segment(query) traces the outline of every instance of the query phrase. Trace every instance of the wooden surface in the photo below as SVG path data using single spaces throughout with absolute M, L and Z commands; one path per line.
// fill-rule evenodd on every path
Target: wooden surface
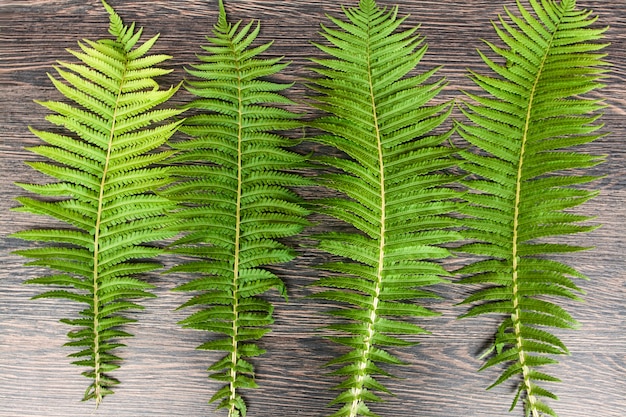
M 6 237 L 10 232 L 47 223 L 47 219 L 7 211 L 22 191 L 11 184 L 15 181 L 40 180 L 22 161 L 36 159 L 23 148 L 39 143 L 26 127 L 47 128 L 44 109 L 32 101 L 60 98 L 46 76 L 57 59 L 71 60 L 64 48 L 75 48 L 77 40 L 105 38 L 109 18 L 97 0 L 0 0 L 0 349 L 0 417 L 68 417 L 92 415 L 94 404 L 79 402 L 88 382 L 65 356 L 71 351 L 63 346 L 68 328 L 57 320 L 77 313 L 77 306 L 57 300 L 29 300 L 41 290 L 21 283 L 39 274 L 37 269 L 22 267 L 23 259 L 9 253 L 27 243 Z M 593 171 L 607 176 L 593 185 L 601 189 L 601 195 L 583 207 L 580 211 L 593 214 L 604 227 L 576 239 L 597 249 L 569 257 L 568 262 L 592 278 L 581 285 L 587 293 L 585 303 L 564 303 L 573 316 L 582 323 L 582 330 L 558 332 L 572 353 L 551 371 L 566 381 L 553 387 L 561 401 L 552 404 L 562 417 L 626 417 L 626 309 L 625 302 L 626 170 L 626 16 L 624 0 L 580 0 L 579 4 L 598 13 L 602 25 L 610 25 L 608 54 L 614 65 L 603 94 L 608 105 L 604 119 L 608 136 L 587 147 L 590 151 L 608 154 L 607 162 Z M 435 289 L 445 298 L 430 305 L 443 316 L 421 322 L 433 335 L 419 338 L 421 345 L 398 351 L 399 356 L 413 365 L 392 369 L 401 379 L 386 383 L 397 396 L 371 408 L 383 417 L 522 416 L 520 408 L 510 415 L 507 411 L 513 394 L 509 385 L 488 392 L 484 390 L 498 375 L 497 369 L 476 373 L 481 363 L 477 356 L 487 344 L 496 324 L 496 318 L 455 320 L 463 310 L 453 306 L 467 295 L 468 288 L 448 287 Z M 167 291 L 183 280 L 181 276 L 153 274 L 149 279 L 158 286 L 157 299 L 145 301 L 146 311 L 134 314 L 141 322 L 129 327 L 136 337 L 127 341 L 128 347 L 119 352 L 126 359 L 116 375 L 123 383 L 94 414 L 102 417 L 165 416 L 225 416 L 206 403 L 218 385 L 206 377 L 205 369 L 217 358 L 213 354 L 194 350 L 206 337 L 205 333 L 182 329 L 176 324 L 186 313 L 173 311 L 187 295 Z M 290 290 L 289 304 L 270 294 L 276 306 L 274 330 L 260 342 L 269 353 L 254 360 L 261 389 L 244 392 L 249 404 L 249 417 L 270 416 L 318 417 L 330 414 L 325 404 L 336 394 L 326 389 L 338 382 L 324 374 L 323 363 L 340 353 L 341 348 L 321 338 L 316 329 L 325 323 L 317 300 L 302 299 L 317 274 L 308 267 L 323 260 L 319 253 L 308 252 L 280 270 Z M 483 39 L 494 39 L 489 22 L 501 12 L 502 3 L 514 6 L 514 0 L 379 1 L 383 4 L 399 4 L 401 14 L 411 14 L 406 25 L 422 24 L 421 32 L 431 45 L 422 69 L 445 64 L 440 74 L 450 79 L 444 95 L 457 96 L 456 90 L 473 88 L 464 73 L 466 67 L 483 69 L 475 51 Z M 230 19 L 262 19 L 261 40 L 277 39 L 270 54 L 284 55 L 294 63 L 282 76 L 285 80 L 298 82 L 307 76 L 308 59 L 319 53 L 309 42 L 320 39 L 317 33 L 325 13 L 340 15 L 340 5 L 330 0 L 227 0 Z M 145 28 L 146 36 L 162 33 L 154 51 L 175 55 L 168 65 L 176 71 L 161 80 L 164 85 L 174 84 L 184 76 L 182 66 L 191 63 L 216 19 L 217 0 L 109 0 L 128 24 L 133 20 Z M 301 103 L 305 90 L 300 82 L 288 94 Z M 179 93 L 175 102 L 183 103 L 190 97 Z

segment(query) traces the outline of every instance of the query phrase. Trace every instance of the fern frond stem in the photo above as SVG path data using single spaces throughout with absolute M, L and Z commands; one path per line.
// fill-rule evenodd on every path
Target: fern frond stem
M 385 177 L 382 141 L 375 97 L 371 61 L 371 55 L 370 46 L 368 43 L 367 57 L 368 55 L 368 81 L 370 92 L 370 98 L 372 107 L 373 123 L 377 140 L 377 144 L 379 175 L 380 191 L 381 200 L 380 205 L 381 209 L 380 224 L 379 253 L 377 273 L 377 281 L 375 286 L 370 315 L 370 320 L 367 325 L 367 336 L 364 343 L 364 348 L 358 368 L 362 371 L 366 369 L 372 346 L 372 342 L 375 330 L 374 327 L 378 314 L 377 309 L 380 299 L 385 252 L 385 226 L 386 214 Z M 350 417 L 356 417 L 358 414 L 359 404 L 363 402 L 362 397 L 364 379 L 364 375 L 359 375 L 357 379 L 359 385 L 358 389 L 350 408 Z
M 100 352 L 100 332 L 98 331 L 99 323 L 98 314 L 99 316 L 99 253 L 100 227 L 102 219 L 104 200 L 104 191 L 108 173 L 117 118 L 119 107 L 119 101 L 122 95 L 122 91 L 125 79 L 127 68 L 125 67 L 122 74 L 113 111 L 112 119 L 106 155 L 103 168 L 98 199 L 94 236 L 93 275 L 93 312 L 94 316 L 93 321 L 94 343 L 93 349 L 94 355 L 94 388 L 96 407 L 100 404 L 103 398 L 101 387 Z
M 243 151 L 242 147 L 243 135 L 243 106 L 242 89 L 239 62 L 239 58 L 236 57 L 235 64 L 238 74 L 238 109 L 237 122 L 238 126 L 237 139 L 237 184 L 236 207 L 235 234 L 233 276 L 233 314 L 232 331 L 233 329 L 231 358 L 230 381 L 229 383 L 230 391 L 229 416 L 235 416 L 239 415 L 236 405 L 236 399 L 237 395 L 235 382 L 237 378 L 237 372 L 236 367 L 238 359 L 238 346 L 237 337 L 239 325 L 238 324 L 238 281 L 240 257 L 241 217 L 242 181 L 243 162 L 242 157 Z M 232 52 L 237 56 L 236 46 L 231 43 Z
M 526 363 L 526 354 L 522 345 L 523 338 L 521 332 L 521 310 L 519 306 L 518 281 L 518 236 L 521 196 L 522 175 L 524 163 L 525 151 L 529 133 L 533 103 L 536 94 L 537 86 L 542 75 L 543 69 L 555 36 L 558 31 L 560 22 L 559 22 L 553 32 L 543 57 L 531 90 L 527 108 L 526 117 L 520 150 L 520 156 L 518 164 L 514 208 L 513 228 L 512 251 L 512 288 L 514 313 L 512 315 L 513 326 L 518 354 L 522 370 L 523 383 L 525 388 L 528 411 L 531 412 L 533 417 L 540 417 L 539 411 L 536 405 L 536 398 L 534 394 L 530 376 L 530 370 Z

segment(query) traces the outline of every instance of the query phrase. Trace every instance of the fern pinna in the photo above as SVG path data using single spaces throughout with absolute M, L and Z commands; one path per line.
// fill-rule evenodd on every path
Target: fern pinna
M 120 327 L 135 320 L 120 314 L 126 310 L 143 308 L 133 300 L 153 296 L 148 290 L 153 287 L 135 276 L 161 267 L 158 263 L 147 260 L 161 253 L 161 249 L 143 244 L 173 236 L 163 228 L 168 222 L 164 215 L 174 204 L 152 192 L 168 182 L 166 169 L 150 167 L 170 156 L 170 152 L 151 152 L 164 143 L 177 129 L 179 122 L 155 124 L 181 114 L 180 110 L 153 108 L 169 99 L 177 89 L 160 90 L 153 78 L 171 72 L 154 66 L 170 57 L 163 55 L 147 55 L 158 35 L 135 48 L 143 31 L 125 25 L 111 7 L 103 2 L 110 16 L 110 33 L 116 38 L 80 43 L 81 52 L 70 51 L 82 64 L 59 62 L 58 74 L 66 83 L 49 76 L 55 87 L 75 105 L 53 101 L 39 103 L 56 113 L 45 118 L 50 122 L 65 129 L 68 134 L 30 129 L 33 133 L 49 145 L 30 148 L 32 152 L 50 159 L 53 163 L 41 162 L 27 163 L 33 168 L 59 181 L 43 185 L 16 184 L 43 197 L 39 199 L 21 197 L 17 199 L 22 205 L 14 210 L 54 217 L 70 226 L 17 232 L 13 237 L 56 244 L 16 252 L 34 260 L 28 265 L 43 266 L 61 273 L 30 279 L 27 283 L 66 287 L 45 292 L 33 298 L 61 298 L 85 304 L 79 318 L 60 320 L 77 328 L 68 333 L 70 341 L 65 345 L 82 349 L 69 357 L 77 358 L 74 364 L 90 368 L 82 374 L 92 380 L 84 395 L 84 400 L 94 399 L 98 405 L 118 381 L 108 374 L 119 367 L 120 358 L 112 352 L 123 345 L 118 339 L 132 336 Z
M 191 137 L 171 144 L 179 153 L 168 161 L 175 165 L 173 173 L 179 181 L 166 190 L 167 197 L 180 203 L 180 207 L 174 216 L 178 223 L 174 229 L 184 234 L 171 248 L 176 253 L 192 256 L 196 259 L 175 267 L 170 271 L 197 274 L 198 278 L 182 285 L 177 290 L 197 292 L 183 307 L 195 306 L 197 310 L 181 323 L 186 327 L 217 333 L 221 336 L 202 344 L 199 349 L 222 351 L 225 355 L 209 368 L 212 378 L 226 383 L 210 400 L 219 401 L 218 408 L 227 408 L 230 417 L 246 415 L 246 406 L 239 389 L 256 388 L 253 366 L 247 359 L 265 352 L 254 342 L 268 332 L 272 319 L 273 305 L 259 295 L 275 287 L 286 298 L 286 289 L 281 279 L 263 267 L 293 260 L 295 252 L 275 239 L 297 234 L 306 226 L 308 211 L 300 205 L 300 198 L 287 187 L 305 185 L 310 182 L 295 174 L 283 171 L 303 165 L 303 157 L 285 149 L 296 142 L 274 132 L 300 126 L 297 115 L 274 105 L 292 103 L 278 92 L 291 86 L 268 81 L 265 77 L 275 74 L 286 66 L 280 58 L 264 59 L 257 57 L 269 48 L 271 43 L 251 47 L 260 30 L 259 24 L 228 24 L 224 7 L 220 1 L 220 14 L 208 46 L 202 47 L 209 55 L 198 56 L 201 62 L 187 71 L 197 79 L 186 82 L 186 88 L 198 98 L 187 106 L 193 113 L 180 129 Z
M 499 63 L 482 54 L 483 60 L 498 76 L 494 77 L 472 72 L 472 80 L 490 96 L 467 94 L 474 103 L 467 103 L 463 112 L 470 122 L 461 124 L 458 132 L 475 148 L 462 153 L 465 168 L 471 175 L 466 183 L 472 192 L 465 197 L 469 203 L 464 209 L 465 238 L 475 241 L 463 247 L 464 252 L 480 255 L 483 259 L 463 268 L 458 272 L 467 276 L 461 282 L 469 284 L 490 284 L 467 298 L 464 303 L 477 303 L 464 316 L 494 313 L 506 315 L 495 336 L 495 353 L 481 369 L 507 363 L 507 368 L 491 386 L 496 386 L 514 376 L 521 379 L 511 410 L 521 396 L 525 402 L 527 414 L 557 416 L 541 397 L 557 398 L 554 394 L 538 384 L 558 380 L 542 371 L 542 366 L 558 362 L 551 356 L 568 353 L 566 346 L 548 328 L 574 328 L 578 323 L 556 302 L 555 297 L 578 299 L 576 292 L 582 292 L 570 278 L 584 276 L 572 268 L 553 259 L 550 255 L 582 250 L 586 248 L 543 238 L 588 231 L 594 227 L 577 223 L 591 218 L 567 210 L 590 199 L 598 193 L 573 187 L 591 181 L 594 177 L 580 175 L 577 170 L 597 165 L 603 158 L 567 149 L 593 141 L 601 135 L 596 132 L 601 125 L 596 122 L 603 104 L 597 99 L 583 97 L 587 93 L 601 86 L 598 81 L 604 73 L 603 55 L 597 52 L 605 46 L 594 41 L 601 39 L 604 29 L 589 28 L 597 19 L 589 17 L 591 12 L 578 10 L 574 0 L 530 2 L 532 12 L 518 2 L 519 16 L 506 9 L 508 20 L 500 16 L 500 25 L 493 25 L 506 48 L 487 43 L 492 51 L 507 63 Z
M 328 312 L 339 321 L 327 327 L 335 334 L 329 338 L 351 349 L 348 353 L 330 362 L 342 366 L 333 373 L 345 379 L 336 388 L 342 391 L 331 404 L 344 404 L 333 416 L 373 416 L 366 402 L 382 400 L 376 392 L 389 392 L 377 379 L 388 374 L 378 364 L 401 364 L 387 348 L 415 344 L 405 337 L 426 332 L 408 318 L 436 315 L 431 311 L 413 302 L 417 299 L 436 296 L 422 287 L 443 282 L 442 276 L 449 275 L 437 261 L 450 255 L 442 245 L 458 240 L 460 235 L 452 230 L 456 222 L 447 215 L 456 209 L 457 192 L 445 186 L 456 179 L 445 171 L 455 165 L 452 148 L 443 146 L 451 132 L 434 133 L 446 120 L 451 110 L 451 103 L 429 104 L 443 88 L 443 80 L 427 83 L 437 69 L 409 77 L 428 49 L 414 29 L 396 31 L 406 18 L 397 18 L 397 6 L 389 10 L 378 7 L 373 0 L 362 0 L 357 8 L 344 8 L 347 20 L 328 17 L 338 28 L 323 27 L 322 34 L 331 45 L 316 45 L 331 58 L 314 60 L 319 78 L 313 79 L 315 106 L 329 114 L 314 121 L 312 126 L 327 132 L 313 139 L 344 152 L 349 158 L 318 157 L 318 161 L 338 172 L 321 175 L 322 184 L 346 196 L 318 200 L 318 212 L 340 219 L 356 227 L 354 232 L 329 232 L 314 237 L 319 240 L 318 248 L 344 260 L 321 265 L 332 274 L 317 281 L 315 285 L 325 289 L 312 296 L 345 305 Z

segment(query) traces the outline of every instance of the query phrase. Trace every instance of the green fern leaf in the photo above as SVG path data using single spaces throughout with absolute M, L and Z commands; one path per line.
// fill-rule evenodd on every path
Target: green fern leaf
M 259 24 L 228 23 L 224 7 L 221 1 L 219 19 L 204 49 L 208 54 L 199 57 L 200 62 L 187 71 L 197 79 L 186 82 L 186 88 L 197 97 L 187 107 L 195 112 L 180 129 L 191 137 L 171 144 L 179 153 L 168 160 L 178 181 L 163 194 L 180 205 L 174 216 L 178 223 L 170 229 L 183 234 L 172 247 L 173 252 L 194 257 L 191 261 L 175 267 L 169 271 L 196 274 L 197 278 L 178 287 L 180 291 L 191 291 L 197 294 L 181 307 L 193 306 L 200 309 L 180 323 L 186 327 L 217 333 L 220 337 L 202 344 L 199 349 L 222 351 L 227 354 L 209 368 L 210 377 L 226 384 L 210 400 L 227 409 L 230 417 L 246 415 L 246 406 L 239 390 L 256 387 L 253 365 L 246 359 L 264 353 L 254 342 L 268 332 L 272 322 L 273 305 L 259 297 L 274 287 L 286 298 L 285 285 L 278 276 L 264 267 L 293 260 L 296 252 L 276 240 L 297 234 L 306 226 L 308 211 L 302 207 L 300 199 L 290 188 L 310 184 L 304 177 L 282 171 L 302 167 L 305 158 L 287 150 L 296 142 L 274 132 L 301 126 L 297 115 L 274 105 L 292 103 L 279 93 L 291 85 L 274 83 L 263 78 L 277 73 L 287 65 L 279 59 L 264 59 L 259 57 L 271 44 L 252 46 L 260 30 Z
M 457 179 L 444 171 L 455 165 L 453 155 L 455 150 L 442 145 L 452 132 L 435 133 L 450 115 L 451 103 L 429 104 L 443 88 L 443 80 L 427 83 L 436 70 L 409 76 L 425 54 L 426 47 L 414 28 L 403 31 L 397 30 L 406 18 L 397 18 L 397 6 L 389 10 L 378 7 L 373 0 L 362 0 L 357 8 L 344 8 L 346 20 L 329 17 L 336 29 L 323 26 L 322 34 L 331 45 L 316 45 L 331 58 L 314 60 L 319 77 L 311 81 L 316 107 L 330 114 L 313 121 L 312 126 L 327 132 L 313 139 L 344 152 L 349 158 L 318 158 L 320 162 L 337 172 L 320 176 L 322 184 L 346 196 L 317 201 L 317 211 L 348 223 L 356 228 L 355 232 L 327 233 L 317 236 L 319 249 L 345 259 L 320 266 L 334 275 L 318 280 L 314 285 L 327 289 L 316 293 L 312 297 L 338 303 L 345 306 L 328 312 L 342 321 L 327 327 L 335 335 L 329 338 L 350 348 L 350 352 L 330 363 L 344 366 L 333 373 L 345 379 L 335 388 L 342 391 L 331 404 L 344 404 L 332 416 L 375 416 L 366 403 L 382 401 L 376 392 L 389 392 L 377 379 L 391 375 L 379 367 L 376 363 L 398 364 L 402 363 L 385 348 L 389 346 L 408 346 L 416 343 L 405 337 L 427 332 L 409 319 L 437 314 L 413 302 L 417 299 L 437 296 L 421 287 L 444 282 L 442 276 L 450 275 L 435 261 L 451 255 L 442 245 L 459 240 L 461 236 L 452 230 L 457 224 L 448 214 L 457 209 L 457 193 L 446 187 Z
M 174 207 L 173 202 L 154 194 L 155 189 L 169 182 L 167 169 L 152 166 L 166 159 L 172 152 L 155 152 L 177 129 L 180 122 L 166 121 L 182 112 L 177 110 L 154 108 L 168 100 L 178 88 L 159 90 L 154 77 L 171 71 L 153 67 L 170 57 L 163 55 L 146 55 L 158 36 L 135 48 L 143 30 L 124 25 L 113 9 L 103 2 L 110 16 L 110 32 L 115 38 L 80 43 L 81 52 L 69 51 L 83 63 L 79 64 L 60 62 L 56 72 L 65 82 L 50 76 L 54 85 L 72 104 L 51 101 L 39 103 L 56 113 L 46 117 L 49 121 L 66 129 L 69 134 L 30 130 L 48 145 L 29 148 L 35 153 L 52 161 L 28 163 L 31 167 L 58 180 L 44 185 L 17 184 L 26 190 L 49 198 L 43 199 L 20 197 L 17 211 L 49 216 L 68 224 L 71 228 L 54 228 L 16 232 L 13 237 L 56 244 L 38 248 L 22 250 L 15 252 L 33 260 L 27 265 L 43 266 L 63 273 L 31 279 L 26 283 L 65 288 L 47 291 L 33 298 L 60 298 L 86 304 L 78 319 L 64 319 L 60 321 L 79 329 L 70 331 L 68 345 L 83 349 L 69 356 L 77 359 L 74 364 L 90 368 L 82 374 L 92 380 L 84 395 L 84 400 L 94 399 L 98 405 L 118 381 L 108 374 L 119 367 L 120 358 L 111 352 L 124 344 L 111 341 L 132 335 L 119 329 L 134 321 L 120 314 L 127 310 L 143 308 L 132 300 L 153 296 L 149 291 L 154 286 L 133 277 L 161 267 L 158 263 L 147 261 L 163 251 L 145 244 L 174 236 L 167 228 L 166 213 Z
M 590 12 L 577 9 L 575 0 L 547 1 L 528 0 L 532 11 L 518 2 L 519 16 L 505 8 L 508 19 L 501 16 L 494 28 L 506 47 L 501 47 L 488 43 L 489 48 L 508 63 L 503 65 L 481 53 L 483 60 L 497 76 L 489 76 L 471 72 L 471 78 L 488 96 L 468 94 L 472 101 L 462 110 L 469 122 L 460 124 L 459 133 L 475 148 L 461 153 L 464 159 L 463 168 L 472 175 L 465 183 L 472 191 L 465 196 L 469 204 L 461 210 L 466 215 L 464 237 L 474 241 L 461 249 L 466 252 L 479 255 L 484 259 L 460 269 L 459 273 L 465 275 L 461 282 L 469 284 L 486 283 L 492 286 L 477 291 L 463 302 L 476 303 L 464 316 L 494 313 L 507 315 L 495 336 L 495 353 L 481 369 L 506 363 L 507 368 L 489 389 L 513 377 L 521 379 L 512 408 L 522 397 L 528 414 L 557 416 L 541 397 L 556 399 L 556 395 L 537 384 L 546 381 L 554 383 L 557 379 L 535 369 L 558 362 L 550 356 L 569 353 L 565 345 L 545 327 L 572 328 L 577 326 L 575 319 L 554 301 L 558 296 L 578 300 L 581 289 L 570 278 L 584 276 L 570 267 L 543 256 L 587 249 L 567 243 L 547 243 L 541 239 L 589 231 L 595 227 L 578 224 L 590 218 L 565 211 L 590 199 L 598 193 L 570 187 L 592 181 L 594 177 L 578 175 L 579 170 L 601 163 L 601 157 L 568 150 L 572 147 L 590 142 L 602 136 L 595 132 L 602 126 L 596 123 L 603 102 L 583 97 L 587 93 L 602 86 L 599 81 L 605 72 L 601 50 L 605 45 L 597 42 L 605 30 L 590 27 L 595 21 Z

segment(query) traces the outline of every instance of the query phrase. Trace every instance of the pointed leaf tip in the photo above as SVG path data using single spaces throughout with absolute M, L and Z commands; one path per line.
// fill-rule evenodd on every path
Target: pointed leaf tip
M 116 12 L 113 7 L 108 4 L 105 0 L 101 0 L 103 6 L 109 14 L 110 21 L 109 28 L 109 33 L 114 36 L 119 37 L 124 30 L 124 25 L 122 20 L 120 16 Z
M 225 7 L 223 1 L 224 0 L 219 0 L 219 11 L 218 24 L 221 25 L 227 24 L 226 14 Z
M 103 6 L 108 13 L 112 16 L 116 15 L 116 13 L 112 6 L 109 5 L 105 0 L 101 0 Z

